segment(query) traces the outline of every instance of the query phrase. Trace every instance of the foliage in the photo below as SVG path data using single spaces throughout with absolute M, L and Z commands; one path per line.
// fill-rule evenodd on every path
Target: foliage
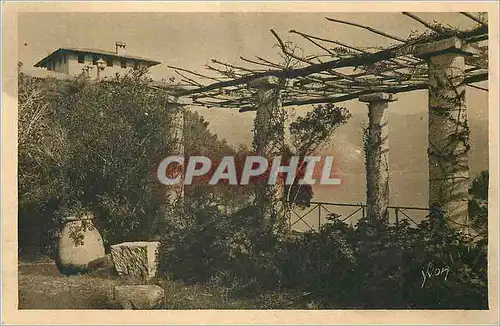
M 67 165 L 67 156 L 68 148 L 63 127 L 55 121 L 58 98 L 71 92 L 72 84 L 66 83 L 53 79 L 36 79 L 20 73 L 18 80 L 19 89 L 18 94 L 18 172 L 18 216 L 19 245 L 21 249 L 27 249 L 28 247 L 39 246 L 50 249 L 55 236 L 54 231 L 60 221 L 54 213 L 61 201 L 60 194 L 64 193 L 66 186 L 62 175 L 63 167 Z
M 184 152 L 186 158 L 193 156 L 205 156 L 210 158 L 212 162 L 212 173 L 220 161 L 226 156 L 231 156 L 235 158 L 236 169 L 239 170 L 243 167 L 244 161 L 247 155 L 251 155 L 249 149 L 244 146 L 235 149 L 227 144 L 226 140 L 220 140 L 216 134 L 211 133 L 208 129 L 209 123 L 202 118 L 196 111 L 186 111 L 185 115 Z M 198 207 L 205 206 L 216 206 L 227 213 L 233 212 L 247 205 L 252 193 L 252 185 L 245 186 L 235 185 L 231 185 L 222 180 L 216 185 L 208 185 L 207 182 L 197 182 L 196 177 L 193 183 L 184 187 L 187 204 Z
M 488 308 L 487 255 L 487 237 L 471 236 L 449 223 L 440 211 L 433 211 L 427 220 L 422 221 L 417 227 L 411 227 L 405 219 L 397 226 L 367 219 L 360 219 L 355 227 L 336 220 L 329 224 L 323 225 L 319 233 L 309 232 L 298 238 L 287 242 L 284 249 L 280 254 L 284 264 L 283 282 L 286 286 L 303 290 L 306 294 L 298 298 L 297 302 L 315 302 L 325 308 L 337 307 L 423 309 L 484 309 Z M 470 192 L 473 197 L 487 198 L 488 182 L 488 171 L 482 171 L 472 183 Z M 487 209 L 478 212 L 469 210 L 474 226 L 475 220 L 487 229 Z
M 297 300 L 318 302 L 322 307 L 336 307 L 422 309 L 483 309 L 487 307 L 487 266 L 486 241 L 474 242 L 453 228 L 449 227 L 442 216 L 437 215 L 413 228 L 406 223 L 401 223 L 398 227 L 361 219 L 355 228 L 341 222 L 325 225 L 319 233 L 310 233 L 289 245 L 290 260 L 287 265 L 288 286 L 298 286 L 308 293 Z
M 481 235 L 487 239 L 488 227 L 488 194 L 489 172 L 486 170 L 480 172 L 478 176 L 474 179 L 469 189 L 469 193 L 470 197 L 468 205 L 469 215 L 470 221 L 473 229 Z
M 154 173 L 154 167 L 172 150 L 175 140 L 171 138 L 165 127 L 171 122 L 173 113 L 165 107 L 165 95 L 154 91 L 147 87 L 147 81 L 139 76 L 125 76 L 124 78 L 88 85 L 76 93 L 61 100 L 57 118 L 65 128 L 67 135 L 67 142 L 72 146 L 68 156 L 70 162 L 65 172 L 70 188 L 66 193 L 68 198 L 82 202 L 84 206 L 93 211 L 97 219 L 96 224 L 107 242 L 146 239 L 159 232 L 156 228 L 157 223 L 164 218 L 165 190 L 158 186 Z M 73 203 L 68 199 L 70 208 Z
M 275 262 L 270 262 L 272 266 L 265 266 L 279 244 L 279 240 L 261 223 L 266 220 L 259 218 L 254 213 L 258 211 L 255 207 L 249 207 L 232 214 L 224 214 L 214 206 L 210 207 L 195 207 L 191 206 L 186 208 L 187 223 L 182 231 L 174 234 L 169 243 L 163 249 L 161 255 L 162 270 L 173 277 L 183 279 L 187 281 L 216 281 L 226 285 L 238 282 L 245 284 L 252 283 L 252 279 L 258 275 L 265 276 L 266 281 L 260 276 L 259 283 L 277 282 L 277 276 L 273 277 L 267 268 L 273 268 Z
M 294 148 L 294 152 L 301 156 L 305 156 L 311 154 L 329 140 L 336 129 L 347 122 L 347 121 L 351 116 L 347 109 L 336 106 L 332 104 L 325 104 L 314 107 L 314 109 L 307 113 L 305 117 L 300 117 L 290 124 L 290 131 L 292 136 Z
M 285 157 L 296 155 L 302 158 L 313 153 L 330 140 L 336 129 L 342 125 L 344 125 L 351 116 L 347 109 L 336 106 L 332 104 L 317 105 L 303 117 L 299 117 L 291 123 L 289 128 L 292 140 L 292 146 L 287 153 L 283 153 Z M 308 207 L 313 195 L 312 187 L 309 185 L 303 185 L 298 182 L 304 174 L 307 165 L 301 163 L 297 176 L 292 185 L 285 187 L 286 200 L 289 204 L 301 207 Z
M 47 243 L 47 249 L 53 249 L 55 237 L 64 216 L 92 213 L 96 218 L 96 224 L 107 243 L 128 240 L 148 239 L 164 231 L 160 227 L 165 227 L 165 189 L 158 187 L 153 168 L 171 151 L 173 141 L 166 127 L 171 119 L 171 113 L 165 106 L 165 95 L 151 90 L 148 86 L 148 80 L 140 75 L 131 75 L 97 83 L 88 83 L 77 80 L 71 82 L 46 79 L 37 79 L 19 74 L 19 223 L 21 248 L 32 230 L 41 229 L 40 239 L 35 239 L 33 244 Z
M 255 295 L 272 290 L 298 290 L 304 293 L 294 300 L 296 305 L 311 304 L 320 308 L 345 307 L 372 308 L 456 308 L 483 309 L 487 307 L 487 239 L 468 236 L 449 226 L 441 214 L 433 212 L 430 217 L 415 228 L 403 222 L 396 226 L 362 218 L 354 227 L 338 221 L 323 225 L 319 233 L 309 233 L 293 238 L 284 236 L 284 226 L 277 211 L 271 210 L 264 215 L 257 202 L 251 202 L 253 188 L 224 185 L 209 188 L 199 184 L 187 188 L 184 204 L 180 207 L 166 200 L 166 190 L 155 181 L 154 168 L 163 158 L 174 151 L 174 141 L 170 128 L 174 114 L 165 105 L 165 96 L 148 87 L 148 80 L 140 76 L 128 76 L 92 84 L 33 79 L 19 74 L 19 240 L 22 248 L 34 229 L 41 230 L 39 237 L 48 244 L 53 240 L 49 231 L 57 228 L 63 216 L 91 212 L 96 218 L 96 225 L 108 243 L 129 240 L 162 239 L 161 270 L 172 277 L 224 286 L 235 294 Z M 328 105 L 318 107 L 304 118 L 297 119 L 290 128 L 296 147 L 283 155 L 306 155 L 328 140 L 335 128 L 345 123 L 350 115 L 343 109 Z M 233 149 L 208 131 L 208 124 L 197 113 L 187 113 L 185 123 L 185 155 L 207 155 L 217 159 L 230 154 L 242 158 L 249 153 L 247 148 Z M 487 209 L 472 200 L 469 206 L 472 223 L 484 232 L 487 228 Z M 483 171 L 470 187 L 472 197 L 487 200 L 488 173 Z M 308 204 L 307 192 L 301 196 L 293 196 Z
M 252 295 L 269 291 L 299 291 L 303 293 L 293 299 L 291 305 L 297 307 L 341 308 L 440 309 L 484 309 L 488 307 L 487 268 L 487 240 L 468 235 L 449 223 L 439 210 L 433 212 L 415 228 L 405 220 L 396 225 L 390 225 L 384 222 L 362 219 L 354 226 L 336 220 L 321 227 L 320 232 L 308 232 L 302 235 L 284 238 L 274 237 L 252 217 L 252 209 L 247 209 L 233 215 L 226 215 L 214 210 L 198 210 L 195 232 L 183 233 L 181 238 L 174 238 L 175 248 L 162 256 L 167 270 L 176 278 L 207 282 L 229 288 L 233 295 Z M 473 183 L 471 193 L 485 194 L 487 172 L 480 174 Z

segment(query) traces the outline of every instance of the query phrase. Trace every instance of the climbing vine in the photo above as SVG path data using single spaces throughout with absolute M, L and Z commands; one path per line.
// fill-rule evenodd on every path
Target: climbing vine
M 380 134 L 380 129 L 378 134 L 370 134 L 370 130 L 368 126 L 363 129 L 363 146 L 365 158 L 366 177 L 372 176 L 374 171 L 370 171 L 370 169 L 375 169 L 384 168 L 385 172 L 389 174 L 388 153 L 383 153 L 382 146 L 383 140 Z M 375 216 L 370 216 L 370 214 L 374 214 L 374 212 L 368 211 L 368 218 L 373 219 L 379 219 L 383 221 L 387 221 L 388 213 L 387 209 L 378 216 L 377 216 L 381 209 L 377 204 L 380 200 L 380 198 L 374 198 L 373 195 L 378 193 L 378 196 L 389 196 L 389 179 L 387 178 L 382 185 L 378 175 L 372 180 L 367 180 L 367 186 L 366 190 L 367 194 L 367 207 L 373 207 L 376 211 Z M 373 189 L 379 187 L 382 189 Z M 369 114 L 373 114 L 371 111 Z
M 460 68 L 454 66 L 454 60 L 461 60 L 450 57 L 438 57 L 430 61 L 429 110 L 429 146 L 428 151 L 430 170 L 430 188 L 431 195 L 430 202 L 431 206 L 439 208 L 444 211 L 449 218 L 453 219 L 458 215 L 467 214 L 468 184 L 469 178 L 467 156 L 470 149 L 469 136 L 470 132 L 467 117 L 465 98 L 465 84 L 463 79 L 464 71 Z M 451 201 L 456 202 L 457 198 L 462 198 L 464 203 L 459 212 L 453 212 L 454 207 L 450 206 Z M 434 62 L 433 60 L 446 60 L 444 63 Z M 467 219 L 463 224 L 467 224 Z M 441 71 L 445 73 L 440 75 Z

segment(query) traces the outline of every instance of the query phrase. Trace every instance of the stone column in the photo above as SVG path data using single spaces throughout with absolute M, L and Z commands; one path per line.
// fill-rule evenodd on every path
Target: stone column
M 277 126 L 272 122 L 279 118 L 278 114 L 282 114 L 281 107 L 281 90 L 282 86 L 279 78 L 270 76 L 255 79 L 249 82 L 248 86 L 257 90 L 257 107 L 256 116 L 254 122 L 254 136 L 253 141 L 256 155 L 268 157 L 269 161 L 269 169 L 272 163 L 271 156 L 277 152 L 284 140 L 284 121 Z M 256 188 L 256 197 L 257 201 L 265 201 L 267 196 L 273 196 L 279 200 L 283 197 L 283 183 L 279 179 L 275 187 L 264 184 Z M 267 182 L 267 180 L 262 181 Z
M 188 98 L 181 98 L 170 96 L 168 96 L 167 101 L 167 107 L 168 113 L 172 115 L 171 130 L 173 130 L 173 138 L 175 139 L 176 143 L 175 147 L 172 153 L 174 155 L 184 156 L 184 111 L 186 106 L 192 104 L 192 99 Z M 170 186 L 167 191 L 167 195 L 173 200 L 184 197 L 184 186 L 183 182 L 184 176 L 184 171 L 182 167 L 181 174 L 181 181 L 178 185 Z
M 257 155 L 263 155 L 270 154 L 268 151 L 273 149 L 277 142 L 283 141 L 283 136 L 284 124 L 280 129 L 282 130 L 274 130 L 272 124 L 272 120 L 278 118 L 272 114 L 277 114 L 281 106 L 280 81 L 277 77 L 270 76 L 252 80 L 247 84 L 251 88 L 257 89 L 257 97 L 258 99 L 256 115 L 254 123 L 254 144 Z M 278 133 L 274 143 L 269 142 L 272 139 L 273 133 Z
M 397 100 L 392 94 L 384 93 L 376 93 L 372 94 L 359 96 L 359 101 L 368 103 L 368 111 L 369 121 L 368 128 L 365 135 L 365 144 L 367 195 L 367 216 L 371 219 L 382 219 L 388 221 L 389 189 L 389 154 L 388 131 L 388 103 Z
M 465 45 L 460 39 L 454 37 L 440 41 L 421 45 L 415 48 L 414 55 L 427 61 L 429 69 L 429 86 L 428 90 L 429 116 L 428 152 L 429 162 L 429 206 L 441 208 L 447 218 L 464 225 L 468 225 L 468 189 L 469 185 L 468 140 L 467 112 L 465 97 L 465 57 L 472 55 L 472 50 Z

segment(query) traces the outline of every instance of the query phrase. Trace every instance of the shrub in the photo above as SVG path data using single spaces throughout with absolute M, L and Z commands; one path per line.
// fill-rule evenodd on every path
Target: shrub
M 285 264 L 284 283 L 289 287 L 298 287 L 310 293 L 300 299 L 318 302 L 323 307 L 393 308 L 408 309 L 414 308 L 425 309 L 484 309 L 488 307 L 487 294 L 487 243 L 484 239 L 477 241 L 455 228 L 450 227 L 441 214 L 433 213 L 428 220 L 421 223 L 416 227 L 412 227 L 404 221 L 398 226 L 361 219 L 354 228 L 338 221 L 332 224 L 323 226 L 319 233 L 307 233 L 302 237 L 288 244 L 288 248 L 285 252 Z
M 20 247 L 46 243 L 48 250 L 52 249 L 62 217 L 85 211 L 93 213 L 96 218 L 96 224 L 107 243 L 128 240 L 148 239 L 168 231 L 165 187 L 160 187 L 155 179 L 155 168 L 160 161 L 171 152 L 175 142 L 169 130 L 174 112 L 165 107 L 166 94 L 149 88 L 147 79 L 139 75 L 127 76 L 97 83 L 59 81 L 48 79 L 37 79 L 19 74 L 19 231 Z M 39 239 L 31 240 L 33 231 L 40 231 Z
M 476 232 L 487 239 L 488 227 L 488 193 L 489 175 L 488 171 L 481 171 L 473 181 L 469 189 L 469 193 L 470 197 L 468 204 L 469 215 L 472 226 Z
M 56 236 L 55 231 L 59 222 L 55 212 L 61 201 L 61 195 L 65 190 L 66 186 L 62 171 L 67 164 L 67 158 L 68 148 L 63 127 L 55 121 L 58 99 L 70 92 L 71 84 L 53 79 L 36 79 L 20 73 L 18 77 L 18 207 L 18 233 L 20 250 L 41 247 L 44 252 L 52 254 L 54 240 Z
M 64 171 L 68 186 L 65 205 L 71 207 L 74 201 L 79 201 L 96 215 L 96 224 L 106 242 L 114 243 L 126 240 L 146 240 L 161 232 L 157 227 L 165 217 L 166 194 L 165 188 L 159 186 L 154 174 L 156 165 L 175 148 L 175 140 L 167 130 L 172 121 L 174 112 L 166 108 L 166 94 L 159 92 L 148 87 L 148 80 L 138 76 L 127 76 L 115 79 L 87 85 L 78 92 L 63 98 L 59 103 L 57 119 L 66 131 L 68 144 L 71 148 L 68 154 L 69 163 Z

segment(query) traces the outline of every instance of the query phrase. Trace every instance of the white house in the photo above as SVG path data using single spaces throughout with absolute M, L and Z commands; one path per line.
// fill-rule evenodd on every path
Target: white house
M 57 49 L 34 65 L 36 67 L 46 68 L 47 70 L 68 75 L 76 76 L 85 73 L 91 78 L 97 78 L 114 77 L 118 72 L 122 75 L 131 69 L 137 69 L 148 68 L 160 64 L 161 62 L 137 56 L 129 55 L 125 53 L 126 43 L 117 41 L 115 45 L 116 51 L 114 52 L 96 49 L 66 47 Z

